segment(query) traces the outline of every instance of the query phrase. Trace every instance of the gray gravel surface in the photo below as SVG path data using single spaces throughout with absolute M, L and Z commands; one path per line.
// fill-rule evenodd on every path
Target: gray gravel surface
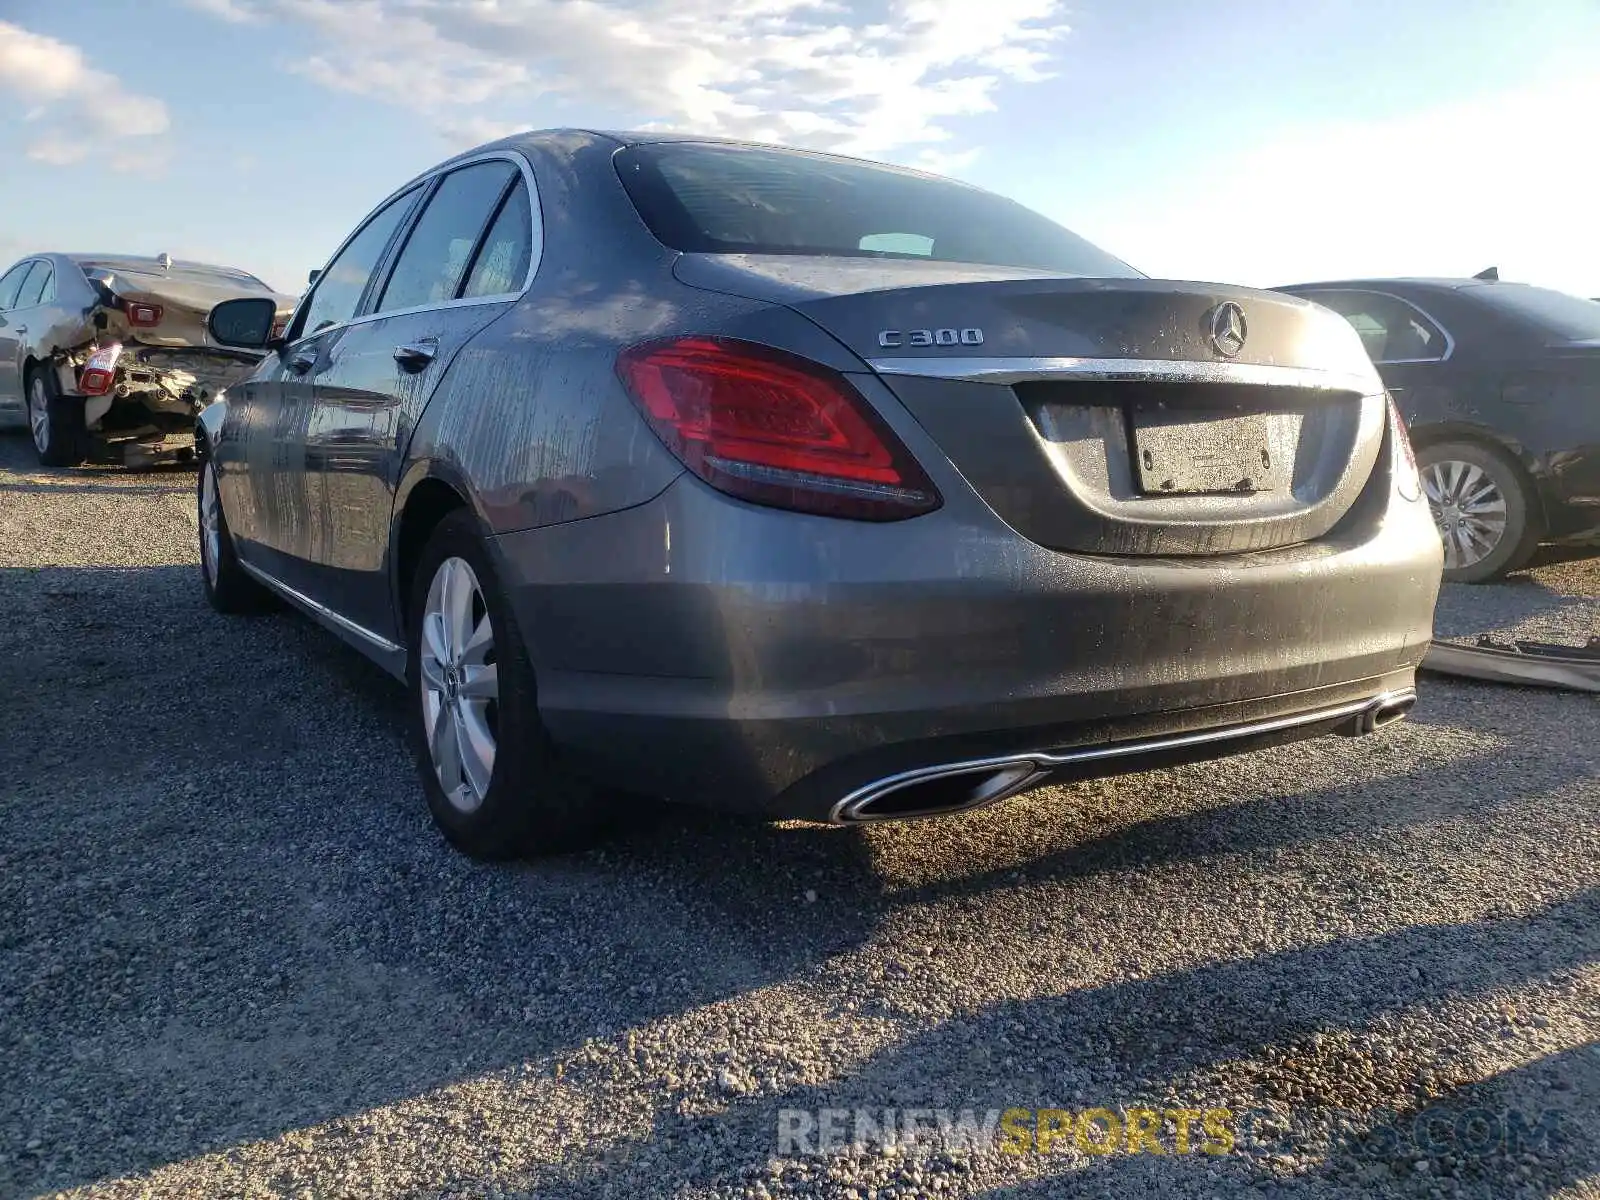
M 191 473 L 39 472 L 17 439 L 0 436 L 0 816 L 0 1196 L 758 1197 L 1343 1196 L 1595 1196 L 1600 1164 L 1600 703 L 1591 697 L 1426 678 L 1414 718 L 1369 740 L 1336 739 L 1140 777 L 1045 791 L 967 817 L 856 832 L 666 812 L 588 855 L 493 869 L 453 855 L 433 832 L 401 741 L 401 691 L 321 631 L 289 613 L 227 621 L 205 608 L 196 577 Z M 1141 1106 L 1277 1113 L 1231 1154 L 1087 1154 L 1071 1144 L 1017 1157 L 986 1146 L 777 1155 L 778 1110 Z M 1440 611 L 1460 634 L 1542 620 L 1596 623 L 1600 562 L 1541 569 L 1500 587 L 1456 590 Z M 1508 1110 L 1559 1123 L 1521 1146 L 1452 1134 L 1452 1120 L 1477 1111 L 1504 1128 Z M 1433 1144 L 1392 1136 L 1432 1116 Z

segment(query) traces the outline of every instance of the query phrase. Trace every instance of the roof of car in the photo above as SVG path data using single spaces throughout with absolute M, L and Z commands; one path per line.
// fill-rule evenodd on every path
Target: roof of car
M 695 143 L 812 155 L 867 164 L 909 174 L 974 186 L 918 168 L 824 149 L 695 133 L 658 130 L 608 130 L 581 128 L 549 128 L 524 130 L 464 152 L 456 158 L 466 157 L 493 146 L 512 145 L 521 142 L 538 142 L 576 135 L 614 141 L 625 147 L 662 143 Z

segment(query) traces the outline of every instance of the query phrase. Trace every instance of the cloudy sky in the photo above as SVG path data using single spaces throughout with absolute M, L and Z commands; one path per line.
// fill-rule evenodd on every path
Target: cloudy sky
M 1263 285 L 1352 274 L 1469 274 L 1494 263 L 1504 276 L 1600 297 L 1600 247 L 1590 164 L 1600 104 L 1600 0 L 858 0 L 140 0 L 0 0 L 0 157 L 0 260 L 36 249 L 158 251 L 241 266 L 294 293 L 371 205 L 402 181 L 454 151 L 520 128 L 654 126 L 788 142 L 933 167 L 1020 199 L 1154 275 Z

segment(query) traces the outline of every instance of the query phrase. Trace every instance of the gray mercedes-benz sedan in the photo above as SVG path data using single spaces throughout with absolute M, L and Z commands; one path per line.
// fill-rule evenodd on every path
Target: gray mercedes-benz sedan
M 595 833 L 622 792 L 840 824 L 966 810 L 1048 782 L 1201 759 L 1327 733 L 1365 734 L 1407 713 L 1430 634 L 1443 560 L 1403 427 L 1355 331 L 1335 312 L 1280 293 L 1152 279 L 1020 205 L 953 180 L 842 157 L 707 139 L 565 130 L 513 136 L 445 162 L 387 197 L 332 257 L 278 338 L 270 300 L 229 300 L 210 314 L 218 343 L 268 351 L 259 370 L 201 413 L 197 432 L 202 569 L 207 597 L 226 613 L 282 596 L 407 682 L 416 750 L 434 819 L 459 848 L 484 858 L 571 847 Z

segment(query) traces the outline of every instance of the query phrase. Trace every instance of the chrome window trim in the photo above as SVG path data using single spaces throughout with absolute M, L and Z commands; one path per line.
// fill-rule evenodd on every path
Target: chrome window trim
M 886 357 L 866 360 L 877 374 L 1003 385 L 1057 379 L 1223 383 L 1334 391 L 1355 391 L 1365 396 L 1380 393 L 1384 388 L 1376 373 L 1339 372 L 1277 365 L 1183 360 L 1056 357 L 937 358 Z
M 238 564 L 250 575 L 264 585 L 319 617 L 354 635 L 386 653 L 399 653 L 402 647 L 303 594 L 270 574 L 251 564 L 241 557 L 237 557 Z
M 1404 358 L 1374 360 L 1375 365 L 1390 365 L 1446 362 L 1453 354 L 1456 343 L 1448 328 L 1420 305 L 1406 297 L 1379 289 L 1355 287 L 1321 287 L 1294 293 L 1302 298 L 1314 300 L 1314 295 L 1338 292 L 1381 296 L 1407 306 L 1421 316 L 1440 332 L 1445 340 L 1445 351 L 1440 357 Z
M 366 227 L 369 222 L 390 204 L 418 186 L 425 188 L 440 176 L 486 161 L 505 160 L 517 167 L 529 192 L 532 221 L 529 233 L 535 233 L 528 271 L 521 287 L 515 291 L 479 297 L 465 297 L 443 302 L 357 315 L 346 322 L 327 325 L 314 332 L 301 334 L 294 342 L 286 344 L 286 349 L 338 331 L 388 318 L 490 304 L 506 304 L 522 299 L 534 282 L 544 255 L 544 217 L 540 196 L 529 160 L 519 152 L 507 149 L 484 152 L 441 164 L 399 186 L 369 211 L 323 265 L 323 275 L 344 250 Z M 397 257 L 386 255 L 379 265 L 386 273 L 385 284 Z M 315 284 L 300 303 L 309 303 L 315 292 Z M 404 228 L 409 235 L 415 219 Z M 370 278 L 363 299 L 372 286 Z M 298 316 L 298 306 L 290 325 Z

